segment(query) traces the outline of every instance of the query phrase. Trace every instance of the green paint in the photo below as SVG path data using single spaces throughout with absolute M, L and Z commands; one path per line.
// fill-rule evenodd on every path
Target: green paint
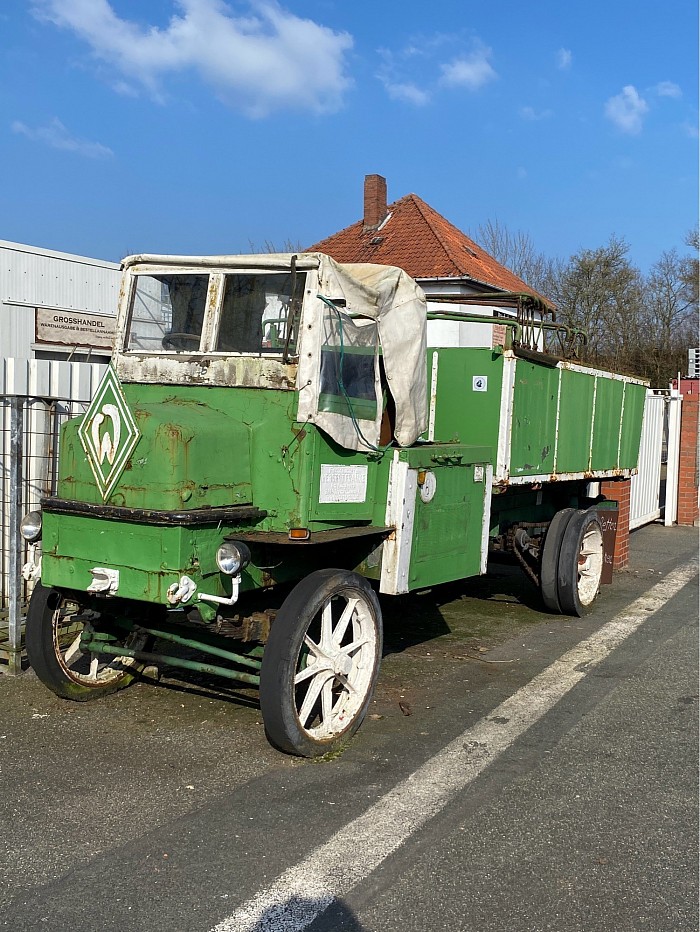
M 517 358 L 514 390 L 510 472 L 513 477 L 528 475 L 539 476 L 552 474 L 554 470 L 554 455 L 559 373 L 559 369 Z
M 481 534 L 485 487 L 484 480 L 474 481 L 474 465 L 456 464 L 433 465 L 430 471 L 435 478 L 435 491 L 433 499 L 425 503 L 419 493 L 416 498 L 411 559 L 409 575 L 409 588 L 414 589 L 475 575 L 479 573 L 481 553 Z
M 618 467 L 618 447 L 623 413 L 622 404 L 624 393 L 624 383 L 619 380 L 597 378 L 595 408 L 593 426 L 593 438 L 591 458 L 591 470 L 613 469 Z
M 556 465 L 556 473 L 576 472 L 589 469 L 591 436 L 593 421 L 593 404 L 595 380 L 589 375 L 564 368 L 561 372 L 561 387 L 560 410 Z
M 619 462 L 620 468 L 627 469 L 635 468 L 637 464 L 641 437 L 642 423 L 647 388 L 642 385 L 631 383 L 626 383 L 624 397 L 624 416 L 622 424 L 622 431 L 620 441 L 620 453 Z
M 475 445 L 484 445 L 496 450 L 498 441 L 503 370 L 503 356 L 501 350 L 452 348 L 428 349 L 428 390 L 429 394 L 437 357 L 437 383 L 434 440 L 441 442 L 459 442 Z M 486 391 L 474 391 L 474 379 L 486 377 Z
M 96 654 L 103 654 L 120 657 L 124 656 L 133 657 L 144 661 L 155 660 L 164 662 L 171 666 L 218 676 L 249 685 L 259 685 L 260 677 L 256 674 L 250 674 L 207 663 L 204 663 L 170 655 L 156 654 L 141 651 L 137 651 L 121 646 L 113 646 L 98 640 L 81 641 L 81 647 Z M 206 650 L 202 645 L 197 645 L 202 650 Z

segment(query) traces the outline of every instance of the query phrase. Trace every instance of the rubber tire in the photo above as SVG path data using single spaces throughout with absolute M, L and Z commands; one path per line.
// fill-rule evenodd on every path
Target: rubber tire
M 41 682 L 59 697 L 75 701 L 88 701 L 110 694 L 127 686 L 138 676 L 143 664 L 124 670 L 123 674 L 104 684 L 89 686 L 77 682 L 69 677 L 59 662 L 55 653 L 53 634 L 53 618 L 55 610 L 59 607 L 63 594 L 58 590 L 37 583 L 30 599 L 27 615 L 25 633 L 25 644 L 29 663 Z
M 594 523 L 601 531 L 600 522 L 594 509 L 578 510 L 568 523 L 561 545 L 558 564 L 558 598 L 563 613 L 580 617 L 586 614 L 591 608 L 600 589 L 600 581 L 595 595 L 587 605 L 582 604 L 579 597 L 578 578 L 578 562 L 581 545 L 584 537 Z
M 336 569 L 324 569 L 312 573 L 299 582 L 285 600 L 277 614 L 264 650 L 261 667 L 259 693 L 263 721 L 268 739 L 273 746 L 287 753 L 305 757 L 317 757 L 335 750 L 346 743 L 359 727 L 365 716 L 375 687 L 382 655 L 382 614 L 376 594 L 364 577 L 348 571 Z M 355 590 L 365 599 L 374 616 L 377 633 L 374 668 L 369 686 L 362 706 L 344 730 L 323 740 L 311 738 L 301 726 L 296 710 L 293 684 L 299 652 L 309 626 L 326 601 L 338 591 Z
M 546 608 L 553 613 L 562 614 L 562 609 L 558 594 L 558 569 L 559 557 L 562 541 L 568 525 L 571 519 L 576 512 L 575 508 L 565 508 L 556 513 L 552 519 L 547 530 L 543 544 L 540 565 L 540 590 Z

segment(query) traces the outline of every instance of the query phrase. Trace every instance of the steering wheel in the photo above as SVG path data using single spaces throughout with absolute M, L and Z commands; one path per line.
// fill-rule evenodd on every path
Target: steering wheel
M 162 339 L 162 346 L 165 348 L 172 347 L 176 349 L 182 349 L 183 347 L 177 343 L 196 343 L 198 348 L 201 339 L 200 335 L 189 333 L 171 331 L 171 332 L 165 334 Z

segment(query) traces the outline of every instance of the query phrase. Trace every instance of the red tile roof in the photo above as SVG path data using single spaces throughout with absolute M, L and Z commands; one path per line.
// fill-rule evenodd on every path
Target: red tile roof
M 516 275 L 499 263 L 472 240 L 415 194 L 409 194 L 387 206 L 388 218 L 379 229 L 366 231 L 360 221 L 317 243 L 308 250 L 323 252 L 340 262 L 368 262 L 397 266 L 405 270 L 411 277 L 421 279 L 446 278 L 468 278 L 501 291 L 538 294 Z

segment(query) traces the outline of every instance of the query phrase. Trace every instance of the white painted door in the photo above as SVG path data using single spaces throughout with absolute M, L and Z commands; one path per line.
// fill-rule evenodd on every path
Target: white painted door
M 631 480 L 630 530 L 659 519 L 665 509 L 665 523 L 670 524 L 675 518 L 677 479 L 677 453 L 680 397 L 676 393 L 648 390 L 646 398 L 640 447 L 638 472 Z

